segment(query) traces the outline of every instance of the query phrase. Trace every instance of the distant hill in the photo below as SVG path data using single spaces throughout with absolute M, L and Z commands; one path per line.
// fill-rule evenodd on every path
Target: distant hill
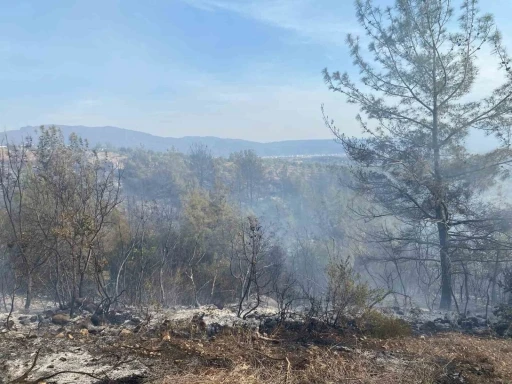
M 300 156 L 323 155 L 339 155 L 343 153 L 342 146 L 329 139 L 323 140 L 294 140 L 263 143 L 236 139 L 229 139 L 214 137 L 206 137 L 190 136 L 178 138 L 155 136 L 147 133 L 110 126 L 99 127 L 75 126 L 55 125 L 60 128 L 66 138 L 73 132 L 88 140 L 91 147 L 135 148 L 140 147 L 155 151 L 165 151 L 173 148 L 180 152 L 188 152 L 192 144 L 199 143 L 207 145 L 215 156 L 227 156 L 233 152 L 251 149 L 261 156 Z M 5 132 L 9 141 L 18 142 L 23 137 L 30 135 L 36 140 L 38 127 L 28 126 Z

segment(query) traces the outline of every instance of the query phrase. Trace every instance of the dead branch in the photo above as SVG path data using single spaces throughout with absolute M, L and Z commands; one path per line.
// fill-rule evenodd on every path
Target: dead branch
M 104 376 L 103 378 L 87 372 L 79 371 L 67 370 L 63 370 L 65 371 L 60 371 L 34 380 L 28 381 L 24 381 L 21 383 L 28 384 L 37 384 L 41 382 L 43 382 L 50 379 L 62 374 L 75 374 L 87 376 L 92 378 L 96 380 L 102 380 L 106 378 Z
M 9 384 L 20 383 L 26 382 L 26 379 L 28 376 L 32 371 L 36 365 L 38 360 L 41 349 L 40 347 L 36 352 L 36 353 L 31 365 L 28 370 L 19 377 L 9 382 Z
M 287 358 L 289 357 L 285 357 L 285 359 L 287 363 L 287 369 L 284 382 L 286 384 L 288 383 L 290 373 L 291 369 L 291 364 L 289 359 Z

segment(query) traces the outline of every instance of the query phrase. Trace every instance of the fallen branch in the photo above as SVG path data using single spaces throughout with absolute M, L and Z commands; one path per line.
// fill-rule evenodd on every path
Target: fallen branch
M 274 357 L 267 355 L 264 353 L 254 349 L 250 350 L 254 352 L 255 352 L 271 360 L 278 361 L 284 361 L 288 360 L 287 357 L 281 358 Z
M 102 380 L 106 378 L 104 376 L 103 378 L 87 372 L 80 371 L 64 370 L 65 371 L 61 371 L 30 381 L 25 381 L 22 383 L 27 384 L 37 384 L 53 378 L 59 375 L 64 374 L 75 374 L 87 376 L 92 378 L 96 380 Z
M 254 336 L 258 339 L 275 343 L 280 343 L 286 341 L 282 339 L 277 339 L 266 337 L 262 335 L 258 332 L 256 332 L 256 336 Z
M 88 376 L 97 380 L 103 380 L 99 377 L 87 372 L 66 370 L 57 372 L 43 377 L 38 378 L 34 380 L 27 380 L 28 377 L 33 370 L 37 363 L 41 349 L 40 347 L 36 353 L 31 365 L 28 370 L 19 377 L 9 382 L 9 384 L 36 384 L 40 383 L 57 376 L 63 374 L 69 373 L 70 374 L 76 374 Z
M 19 289 L 19 286 L 15 286 L 12 293 L 11 298 L 10 309 L 6 320 L 5 321 L 5 328 L 6 326 L 7 330 L 11 330 L 11 326 L 9 325 L 10 319 L 11 321 L 12 314 L 14 310 L 15 295 L 17 290 Z
M 291 363 L 287 356 L 281 358 L 275 357 L 270 356 L 264 353 L 254 349 L 250 350 L 267 358 L 268 359 L 276 361 L 285 361 L 287 365 L 286 366 L 286 373 L 285 377 L 284 384 L 288 384 L 289 377 L 291 370 Z
M 289 357 L 285 357 L 285 359 L 287 363 L 287 369 L 285 377 L 285 379 L 284 383 L 287 384 L 288 382 L 291 369 L 291 364 L 288 358 Z
M 13 380 L 8 382 L 8 384 L 37 384 L 41 382 L 44 382 L 55 377 L 59 375 L 66 374 L 74 374 L 87 376 L 96 380 L 100 380 L 109 379 L 105 372 L 100 373 L 103 377 L 98 376 L 92 373 L 82 371 L 66 370 L 60 371 L 32 380 L 26 380 L 30 374 L 34 369 L 37 363 L 41 349 L 40 347 L 36 353 L 32 362 L 31 366 L 19 377 Z M 127 360 L 123 360 L 118 362 L 111 367 L 108 368 L 108 372 L 109 371 L 119 368 L 118 367 L 136 360 L 134 359 L 129 359 Z
M 31 365 L 28 369 L 28 370 L 19 377 L 9 382 L 9 384 L 20 383 L 26 382 L 26 380 L 25 380 L 32 371 L 37 363 L 38 358 L 41 350 L 41 348 L 39 348 L 36 352 L 35 356 Z

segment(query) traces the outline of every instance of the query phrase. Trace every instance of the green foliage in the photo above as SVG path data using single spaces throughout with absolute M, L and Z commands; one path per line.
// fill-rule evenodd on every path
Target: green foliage
M 122 150 L 118 152 L 99 153 L 76 135 L 65 138 L 56 127 L 42 128 L 37 148 L 26 147 L 22 176 L 23 186 L 27 187 L 24 226 L 27 230 L 15 243 L 34 259 L 32 265 L 50 259 L 37 276 L 51 295 L 54 288 L 64 302 L 74 295 L 116 296 L 122 293 L 122 300 L 135 305 L 157 302 L 162 305 L 223 303 L 236 301 L 240 295 L 240 283 L 234 270 L 233 258 L 235 254 L 243 255 L 243 246 L 251 246 L 249 233 L 239 234 L 248 228 L 239 225 L 249 216 L 254 216 L 272 239 L 260 253 L 259 266 L 247 291 L 252 296 L 257 288 L 265 294 L 277 296 L 271 289 L 279 290 L 286 301 L 294 278 L 275 284 L 271 281 L 286 276 L 288 266 L 292 276 L 303 276 L 310 281 L 318 281 L 315 295 L 326 289 L 325 273 L 329 252 L 320 246 L 328 238 L 339 240 L 348 233 L 345 206 L 348 195 L 338 191 L 338 175 L 329 166 L 289 159 L 261 159 L 253 151 L 242 151 L 227 158 L 212 158 L 207 147 L 193 147 L 187 155 L 172 151 L 158 153 L 141 149 Z M 302 251 L 296 250 L 295 241 L 303 234 L 308 239 L 301 243 Z M 122 171 L 122 179 L 115 178 L 118 163 Z M 355 287 L 355 296 L 366 295 Z M 29 238 L 32 246 L 24 245 Z M 53 281 L 45 282 L 47 275 Z
M 512 306 L 510 305 L 503 304 L 498 306 L 497 306 L 493 312 L 493 314 L 497 317 L 502 321 L 508 322 L 512 324 Z
M 372 306 L 379 302 L 385 297 L 381 290 L 370 288 L 368 284 L 360 281 L 360 276 L 355 272 L 348 259 L 340 259 L 331 260 L 328 266 L 327 271 L 328 285 L 326 297 L 327 312 L 332 313 L 331 317 L 334 325 L 337 325 L 340 319 L 347 315 L 354 317 L 360 316 L 364 313 L 371 309 Z
M 404 320 L 385 315 L 378 311 L 374 310 L 370 310 L 363 315 L 358 321 L 360 324 L 360 329 L 371 336 L 377 338 L 384 339 L 411 336 L 411 326 Z
M 364 309 L 370 295 L 370 289 L 366 284 L 357 282 L 357 275 L 354 275 L 353 269 L 350 265 L 348 259 L 344 260 L 332 261 L 329 263 L 327 271 L 328 281 L 328 289 L 327 300 L 337 314 L 357 314 L 363 307 Z

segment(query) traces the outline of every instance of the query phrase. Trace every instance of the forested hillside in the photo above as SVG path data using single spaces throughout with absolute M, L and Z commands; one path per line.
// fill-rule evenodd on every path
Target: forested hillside
M 348 221 L 348 204 L 358 200 L 338 183 L 349 178 L 346 168 L 328 159 L 324 162 L 270 159 L 263 160 L 251 151 L 234 152 L 227 158 L 214 158 L 207 146 L 193 145 L 187 154 L 172 151 L 156 152 L 139 149 L 129 149 L 106 153 L 93 151 L 77 135 L 70 135 L 69 145 L 57 128 L 42 129 L 38 146 L 8 146 L 3 150 L 1 183 L 6 209 L 3 214 L 2 290 L 4 306 L 12 292 L 26 295 L 26 308 L 30 307 L 32 297 L 44 295 L 66 306 L 75 299 L 99 296 L 107 300 L 120 300 L 134 304 L 158 303 L 162 305 L 224 303 L 236 301 L 245 295 L 275 293 L 285 288 L 279 284 L 289 284 L 297 296 L 299 291 L 318 296 L 326 286 L 326 267 L 330 258 L 350 255 L 340 247 L 347 244 L 351 225 Z M 246 275 L 252 264 L 258 276 L 250 283 Z
M 140 384 L 144 383 L 305 384 L 359 383 L 364 384 L 512 384 L 512 62 L 507 14 L 512 16 L 512 3 L 471 0 L 355 0 L 355 19 L 350 19 L 346 1 L 192 0 L 140 2 L 79 2 L 57 7 L 30 0 L 2 4 L 3 125 L 11 127 L 54 121 L 76 125 L 29 126 L 3 133 L 0 152 L 0 384 Z M 117 128 L 106 124 L 145 128 L 146 132 Z M 505 24 L 501 32 L 491 11 Z M 299 140 L 327 135 L 330 140 Z
M 345 269 L 362 273 L 360 284 L 366 283 L 398 304 L 412 304 L 435 308 L 439 303 L 440 265 L 431 255 L 429 248 L 409 248 L 407 239 L 397 239 L 391 244 L 382 237 L 403 226 L 398 220 L 387 218 L 367 220 L 368 212 L 377 212 L 362 197 L 355 194 L 348 164 L 339 159 L 262 159 L 251 151 L 234 152 L 227 158 L 214 157 L 206 146 L 192 145 L 187 154 L 171 151 L 161 153 L 136 148 L 97 153 L 76 135 L 70 135 L 69 145 L 57 128 L 41 128 L 41 139 L 37 145 L 10 145 L 3 149 L 0 181 L 6 209 L 2 212 L 2 269 L 1 281 L 3 304 L 6 309 L 13 293 L 24 295 L 27 310 L 34 296 L 52 299 L 73 313 L 80 300 L 87 297 L 135 305 L 198 305 L 244 302 L 254 295 L 274 297 L 284 307 L 310 305 L 327 299 Z M 470 258 L 453 259 L 454 300 L 459 307 L 489 306 L 506 300 L 507 286 L 499 283 L 508 275 L 506 251 L 472 253 Z

